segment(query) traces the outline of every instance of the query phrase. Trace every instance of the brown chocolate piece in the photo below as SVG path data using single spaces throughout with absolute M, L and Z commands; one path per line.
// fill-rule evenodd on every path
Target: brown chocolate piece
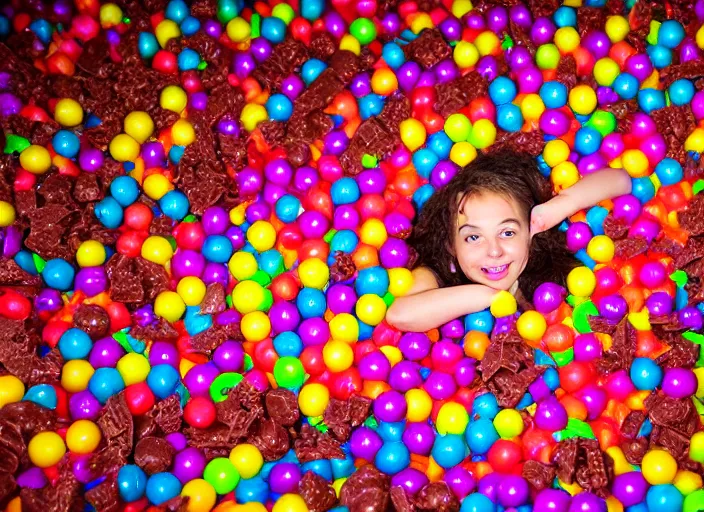
M 66 459 L 62 459 L 59 464 L 59 477 L 53 486 L 50 484 L 41 489 L 32 489 L 28 488 L 22 489 L 20 495 L 22 503 L 22 510 L 29 512 L 81 512 L 84 508 L 84 502 L 81 490 L 81 485 L 77 480 L 73 473 L 71 463 Z
M 438 29 L 424 29 L 418 37 L 403 47 L 406 58 L 417 62 L 426 69 L 451 56 L 452 52 L 450 47 Z
M 681 228 L 685 229 L 689 232 L 691 236 L 699 236 L 704 234 L 704 195 L 698 193 L 689 203 L 684 211 L 679 212 L 678 219 Z
M 584 489 L 595 493 L 603 497 L 608 493 L 608 487 L 613 480 L 613 461 L 609 455 L 601 451 L 598 441 L 594 439 L 573 438 L 561 441 L 555 448 L 552 460 L 557 465 L 556 474 L 561 481 L 570 484 L 576 481 Z
M 0 316 L 0 337 L 3 341 L 0 345 L 0 363 L 6 370 L 20 379 L 27 387 L 42 383 L 55 383 L 59 379 L 63 361 L 58 349 L 53 349 L 43 357 L 39 357 L 36 351 L 41 339 L 32 327 L 28 330 L 26 326 L 31 325 L 29 321 L 25 323 L 8 319 Z
M 37 287 L 42 285 L 42 281 L 40 276 L 34 276 L 28 273 L 24 270 L 12 259 L 0 257 L 0 285 L 5 286 L 18 286 Z
M 543 489 L 552 487 L 552 484 L 557 470 L 553 466 L 534 460 L 529 460 L 524 463 L 521 474 L 535 490 L 539 491 Z
M 597 368 L 600 373 L 604 374 L 608 374 L 621 369 L 629 369 L 635 355 L 637 343 L 635 330 L 625 316 L 610 334 L 612 337 L 612 344 L 610 349 L 603 354 L 602 358 L 597 361 Z
M 294 450 L 298 459 L 302 463 L 309 462 L 314 460 L 334 458 L 343 459 L 344 455 L 339 442 L 328 434 L 324 434 L 308 424 L 303 424 L 299 437 L 294 441 Z
M 632 440 L 627 440 L 621 443 L 621 448 L 627 461 L 631 464 L 640 465 L 645 454 L 648 450 L 649 443 L 647 438 L 643 437 L 639 437 Z
M 105 405 L 97 422 L 101 430 L 105 447 L 91 457 L 91 466 L 103 471 L 117 470 L 121 466 L 125 464 L 132 451 L 133 445 L 134 428 L 133 419 L 124 397 L 124 391 L 109 398 Z
M 136 445 L 134 455 L 135 463 L 149 475 L 165 471 L 168 469 L 172 462 L 175 451 L 169 442 L 164 439 L 155 437 L 146 437 L 139 440 Z
M 353 277 L 356 271 L 357 270 L 351 255 L 337 250 L 334 255 L 334 262 L 330 269 L 331 280 L 336 283 L 338 282 L 345 281 Z
M 236 386 L 228 391 L 227 398 L 223 401 L 216 403 L 217 417 L 218 421 L 229 427 L 229 435 L 234 438 L 247 438 L 256 428 L 256 422 L 264 416 L 264 407 L 262 403 L 262 396 L 260 392 L 245 379 Z
M 399 486 L 395 486 L 390 489 L 390 497 L 393 507 L 396 512 L 415 512 L 415 507 L 411 499 L 408 494 L 403 487 Z
M 457 497 L 454 495 L 445 482 L 440 481 L 427 484 L 419 491 L 414 500 L 416 506 L 420 511 L 459 512 L 460 508 L 460 503 Z
M 626 417 L 623 422 L 620 430 L 623 437 L 631 440 L 636 438 L 644 421 L 646 418 L 645 414 L 641 411 L 631 411 Z
M 684 148 L 684 143 L 688 136 L 692 126 L 697 123 L 691 110 L 688 106 L 681 106 L 669 105 L 671 106 L 656 110 L 649 114 L 655 123 L 658 131 L 665 139 L 668 149 L 667 156 L 677 160 L 684 165 L 686 158 L 686 152 Z
M 476 71 L 472 71 L 462 76 L 447 82 L 435 85 L 436 98 L 435 109 L 441 116 L 446 117 L 458 111 L 466 106 L 473 100 L 479 97 L 486 95 L 488 88 L 488 81 Z
M 270 89 L 271 93 L 277 90 L 283 80 L 293 72 L 295 68 L 301 65 L 306 61 L 308 57 L 306 47 L 299 41 L 291 39 L 285 41 L 275 46 L 271 55 L 252 72 L 252 76 L 261 83 L 263 87 Z
M 500 131 L 499 135 L 495 143 L 485 151 L 489 153 L 499 151 L 506 150 L 526 153 L 532 156 L 537 156 L 542 153 L 545 145 L 542 134 L 537 129 L 529 132 L 510 132 Z
M 249 437 L 249 442 L 259 449 L 265 461 L 272 461 L 277 460 L 284 456 L 289 449 L 291 442 L 288 431 L 282 425 L 278 424 L 272 419 L 260 419 L 258 430 Z M 299 457 L 300 462 L 304 461 Z
M 549 17 L 553 15 L 555 11 L 559 8 L 560 4 L 559 0 L 529 0 L 528 5 L 534 20 L 538 17 Z
M 156 341 L 167 341 L 174 342 L 179 338 L 179 334 L 168 321 L 163 318 L 159 318 L 152 323 L 145 326 L 135 325 L 131 328 L 130 333 L 131 336 L 139 340 L 147 342 Z
M 352 474 L 344 483 L 340 490 L 340 504 L 348 507 L 351 512 L 386 512 L 390 501 L 389 490 L 390 478 L 371 465 L 365 465 Z
M 107 475 L 105 480 L 85 493 L 85 500 L 97 510 L 108 512 L 119 512 L 122 508 L 122 504 L 120 499 L 116 476 L 116 472 Z
M 88 334 L 94 340 L 104 337 L 108 334 L 110 326 L 110 319 L 107 312 L 100 306 L 93 304 L 83 304 L 78 307 L 74 313 L 73 318 L 74 325 Z
M 205 295 L 200 306 L 200 314 L 204 315 L 209 314 L 220 313 L 226 309 L 225 294 L 225 289 L 221 283 L 212 283 L 207 286 Z
M 83 203 L 90 202 L 95 202 L 103 199 L 104 196 L 99 186 L 97 176 L 92 173 L 81 173 L 78 178 L 74 186 L 73 197 L 78 201 Z
M 394 150 L 400 140 L 399 134 L 392 134 L 382 122 L 375 118 L 369 118 L 362 123 L 351 140 L 347 149 L 340 157 L 340 162 L 344 169 L 346 174 L 353 176 L 357 175 L 363 170 L 361 162 L 362 158 L 366 153 L 378 157 L 382 157 Z
M 644 239 L 640 237 L 635 238 L 628 238 L 614 241 L 615 251 L 615 257 L 625 261 L 635 257 L 646 252 L 648 248 L 648 242 Z
M 278 388 L 268 391 L 265 397 L 265 404 L 266 410 L 270 418 L 278 424 L 287 427 L 293 426 L 298 420 L 300 415 L 297 397 L 292 391 L 282 388 Z
M 313 33 L 309 47 L 310 52 L 312 57 L 316 58 L 323 61 L 327 61 L 335 52 L 337 47 L 332 35 L 325 31 L 318 31 Z
M 606 13 L 603 8 L 589 7 L 577 7 L 577 20 L 578 24 L 577 28 L 581 38 L 585 37 L 590 32 L 600 30 L 604 27 L 606 20 Z
M 371 401 L 367 398 L 354 395 L 346 401 L 331 399 L 324 413 L 324 421 L 332 435 L 341 441 L 347 441 L 353 428 L 362 424 L 367 418 L 369 414 L 371 406 Z
M 164 215 L 154 217 L 151 222 L 149 228 L 149 234 L 154 235 L 166 237 L 172 235 L 172 230 L 176 223 L 175 221 Z
M 338 501 L 334 490 L 328 483 L 328 482 L 319 475 L 311 471 L 309 471 L 304 474 L 299 483 L 298 491 L 310 512 L 324 512 L 334 507 Z
M 681 79 L 695 80 L 704 77 L 704 64 L 698 60 L 692 60 L 687 62 L 678 64 L 673 64 L 661 70 L 659 78 L 663 88 L 668 88 L 674 81 Z
M 604 234 L 605 234 L 614 241 L 622 239 L 626 237 L 628 233 L 629 227 L 625 221 L 621 219 L 616 219 L 610 212 L 605 219 L 603 224 Z

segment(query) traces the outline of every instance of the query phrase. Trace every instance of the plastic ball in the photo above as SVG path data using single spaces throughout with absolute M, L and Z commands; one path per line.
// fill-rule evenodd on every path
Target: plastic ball
M 27 446 L 27 451 L 30 461 L 36 466 L 40 468 L 48 468 L 58 463 L 63 457 L 66 451 L 66 446 L 63 439 L 57 433 L 49 431 L 39 433 L 32 437 Z
M 305 377 L 305 372 L 302 364 L 299 359 L 289 356 L 278 358 L 275 364 L 273 374 L 279 386 L 289 389 L 297 389 L 303 384 Z
M 284 122 L 289 119 L 293 111 L 293 104 L 289 98 L 282 94 L 274 94 L 267 99 L 266 108 L 269 116 L 271 120 Z
M 448 435 L 436 437 L 432 450 L 432 457 L 440 467 L 447 469 L 456 466 L 466 457 L 467 447 L 462 436 L 453 434 L 446 434 Z
M 576 113 L 582 115 L 588 115 L 593 112 L 597 105 L 597 98 L 593 88 L 587 85 L 578 85 L 569 91 L 569 99 L 568 99 L 570 108 Z
M 543 315 L 536 311 L 526 311 L 518 319 L 516 326 L 519 333 L 524 339 L 535 342 L 542 338 L 547 328 L 547 324 Z
M 354 352 L 348 343 L 342 341 L 332 340 L 327 343 L 323 349 L 323 359 L 327 368 L 334 373 L 338 373 L 348 369 L 352 366 L 354 358 Z
M 49 170 L 52 164 L 51 157 L 47 149 L 42 146 L 36 145 L 30 145 L 20 153 L 20 164 L 22 168 L 34 174 L 43 174 Z
M 70 98 L 62 98 L 56 103 L 54 113 L 54 118 L 60 125 L 68 127 L 75 127 L 83 122 L 83 110 L 80 103 Z
M 302 387 L 298 397 L 298 403 L 302 413 L 307 416 L 312 417 L 321 416 L 325 411 L 329 402 L 330 394 L 328 388 L 321 384 L 317 383 L 311 383 Z
M 407 447 L 402 442 L 385 442 L 376 454 L 374 461 L 377 468 L 384 473 L 391 475 L 395 475 L 410 465 L 410 453 Z
M 90 352 L 93 346 L 93 344 L 89 336 L 83 331 L 77 328 L 70 328 L 62 334 L 59 340 L 58 347 L 64 360 L 81 359 L 86 358 Z
M 15 376 L 7 374 L 9 375 L 0 376 L 0 408 L 1 408 L 8 404 L 19 402 L 25 394 L 25 388 L 23 382 Z
M 188 497 L 188 512 L 209 512 L 215 505 L 217 498 L 216 492 L 212 485 L 203 479 L 198 478 L 191 480 L 182 487 L 181 496 Z
M 160 106 L 165 109 L 175 112 L 179 114 L 185 109 L 188 99 L 186 93 L 181 87 L 174 85 L 170 85 L 161 90 L 160 97 Z
M 45 266 L 41 274 L 44 281 L 48 287 L 63 291 L 69 290 L 74 280 L 75 272 L 74 268 L 65 260 L 58 258 L 47 261 Z
M 161 317 L 170 322 L 175 322 L 181 318 L 185 312 L 185 303 L 179 294 L 169 290 L 159 293 L 154 302 L 154 311 L 156 315 Z
M 596 284 L 596 279 L 593 272 L 588 267 L 578 267 L 569 272 L 567 279 L 567 285 L 570 293 L 578 297 L 587 297 L 594 291 Z
M 659 386 L 662 380 L 663 374 L 662 369 L 658 366 L 656 362 L 649 358 L 640 357 L 634 359 L 630 371 L 630 376 L 634 386 L 640 390 L 652 390 Z
M 76 254 L 76 259 L 79 266 L 84 267 L 93 267 L 102 265 L 106 259 L 106 251 L 104 246 L 100 242 L 93 240 L 89 240 L 82 243 L 79 247 Z
M 516 98 L 517 90 L 515 83 L 507 77 L 499 76 L 489 84 L 489 96 L 495 105 L 503 105 L 511 102 Z
M 652 485 L 669 484 L 674 480 L 678 467 L 675 459 L 667 451 L 659 449 L 652 449 L 643 456 L 642 466 L 642 473 L 648 483 Z
M 406 147 L 410 151 L 414 151 L 422 146 L 426 140 L 426 128 L 421 122 L 413 118 L 409 118 L 400 123 L 399 127 L 401 139 Z
M 469 416 L 464 406 L 453 402 L 447 402 L 440 409 L 435 423 L 438 431 L 441 435 L 450 434 L 464 434 L 469 421 Z
M 177 478 L 171 473 L 157 473 L 150 476 L 146 485 L 146 496 L 152 504 L 159 505 L 179 495 L 182 488 L 181 484 Z
M 271 512 L 305 512 L 308 508 L 304 500 L 299 494 L 287 493 L 278 498 L 274 504 Z M 263 512 L 263 510 L 257 510 L 256 512 Z M 255 512 L 254 509 L 250 512 Z
M 499 436 L 504 439 L 511 439 L 521 434 L 523 430 L 523 421 L 519 412 L 514 409 L 504 409 L 497 414 L 493 421 L 494 426 Z
M 101 432 L 97 425 L 91 421 L 87 420 L 78 420 L 71 424 L 66 433 L 66 444 L 70 452 L 77 454 L 89 454 L 96 450 L 101 440 Z
M 499 291 L 494 297 L 490 309 L 492 315 L 497 318 L 513 315 L 517 310 L 517 304 L 515 298 L 508 291 Z

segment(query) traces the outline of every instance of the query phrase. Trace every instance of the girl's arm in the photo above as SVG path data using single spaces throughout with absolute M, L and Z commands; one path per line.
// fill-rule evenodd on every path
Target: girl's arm
M 627 172 L 621 169 L 603 169 L 583 177 L 574 185 L 564 190 L 547 202 L 533 208 L 531 215 L 531 233 L 535 234 L 548 230 L 579 211 L 593 206 L 604 200 L 631 193 L 632 181 Z
M 443 288 L 439 288 L 435 277 L 429 269 L 421 267 L 413 271 L 414 284 L 408 294 L 395 300 L 387 312 L 386 321 L 399 330 L 415 332 L 424 332 L 442 325 L 461 316 L 483 310 L 490 306 L 493 298 L 498 291 L 486 286 L 472 284 Z

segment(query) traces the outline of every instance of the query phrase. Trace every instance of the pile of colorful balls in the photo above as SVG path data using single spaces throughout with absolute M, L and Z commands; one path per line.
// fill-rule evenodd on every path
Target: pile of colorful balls
M 704 510 L 704 358 L 704 193 L 704 0 L 302 0 L 245 2 L 241 0 L 11 0 L 0 7 L 0 275 L 0 510 L 19 511 L 384 512 L 388 510 L 466 512 L 647 512 Z M 632 193 L 582 211 L 563 223 L 569 248 L 582 263 L 568 277 L 567 288 L 548 282 L 537 288 L 531 310 L 520 312 L 512 295 L 504 292 L 490 308 L 425 333 L 401 333 L 384 321 L 388 307 L 411 288 L 414 253 L 407 242 L 415 217 L 429 198 L 477 155 L 504 147 L 533 155 L 557 193 L 598 168 L 623 167 L 633 179 Z

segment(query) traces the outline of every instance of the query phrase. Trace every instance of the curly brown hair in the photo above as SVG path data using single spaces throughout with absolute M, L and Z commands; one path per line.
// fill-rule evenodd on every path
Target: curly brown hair
M 456 174 L 445 187 L 435 192 L 422 207 L 408 241 L 417 252 L 418 256 L 415 266 L 426 266 L 438 276 L 440 286 L 472 284 L 462 271 L 451 272 L 452 267 L 459 269 L 452 242 L 459 208 L 466 198 L 489 192 L 498 194 L 516 201 L 525 217 L 529 220 L 533 206 L 547 202 L 552 196 L 552 186 L 540 173 L 535 159 L 530 156 L 510 151 L 500 151 L 487 154 L 481 154 L 472 162 Z M 567 274 L 580 264 L 566 246 L 565 234 L 558 230 L 558 226 L 533 236 L 527 265 L 519 281 L 519 288 L 524 298 L 531 300 L 536 288 L 543 282 L 550 281 L 565 286 Z

